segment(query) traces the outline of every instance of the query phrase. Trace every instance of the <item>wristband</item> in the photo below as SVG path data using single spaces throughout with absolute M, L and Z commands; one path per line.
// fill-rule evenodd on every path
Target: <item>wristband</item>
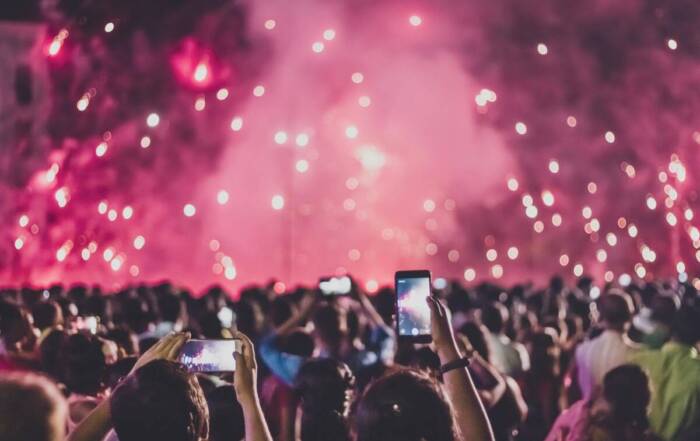
M 461 368 L 467 368 L 471 362 L 471 358 L 462 357 L 442 365 L 439 370 L 441 375 L 443 375 L 449 371 Z

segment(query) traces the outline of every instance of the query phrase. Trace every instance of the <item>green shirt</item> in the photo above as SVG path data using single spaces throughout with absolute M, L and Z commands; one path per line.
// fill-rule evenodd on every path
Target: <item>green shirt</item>
M 694 347 L 675 342 L 668 342 L 659 350 L 648 350 L 635 353 L 630 357 L 630 361 L 642 367 L 649 377 L 652 395 L 651 404 L 650 422 L 652 430 L 666 441 L 673 441 L 676 437 L 700 422 L 700 359 L 697 351 Z

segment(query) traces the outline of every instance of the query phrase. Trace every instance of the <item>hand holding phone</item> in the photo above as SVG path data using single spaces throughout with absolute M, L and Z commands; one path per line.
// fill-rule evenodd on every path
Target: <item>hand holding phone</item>
M 241 353 L 241 341 L 238 339 L 230 339 L 226 340 L 188 340 L 182 347 L 178 360 L 191 372 L 235 372 L 236 366 L 234 355 L 235 352 Z
M 397 334 L 400 339 L 420 343 L 428 343 L 432 340 L 431 331 L 431 310 L 427 300 L 431 295 L 431 276 L 429 270 L 417 270 L 413 271 L 398 271 L 395 275 Z

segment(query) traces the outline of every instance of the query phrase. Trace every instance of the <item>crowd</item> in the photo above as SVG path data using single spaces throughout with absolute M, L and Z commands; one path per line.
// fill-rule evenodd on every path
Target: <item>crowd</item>
M 556 276 L 543 289 L 525 283 L 507 289 L 486 282 L 472 288 L 453 282 L 440 287 L 428 301 L 432 320 L 432 344 L 420 345 L 398 340 L 393 329 L 395 301 L 393 290 L 386 287 L 370 297 L 354 284 L 349 296 L 329 297 L 304 286 L 278 296 L 271 285 L 246 288 L 233 300 L 218 286 L 196 295 L 167 283 L 135 286 L 112 294 L 88 286 L 8 289 L 0 290 L 0 441 L 73 441 L 222 441 L 454 441 L 458 440 L 537 441 L 700 441 L 700 297 L 692 285 L 664 281 L 599 287 L 583 277 L 570 287 Z M 236 361 L 236 372 L 216 375 L 188 372 L 177 360 L 182 345 L 190 338 L 242 340 L 241 350 L 230 354 Z

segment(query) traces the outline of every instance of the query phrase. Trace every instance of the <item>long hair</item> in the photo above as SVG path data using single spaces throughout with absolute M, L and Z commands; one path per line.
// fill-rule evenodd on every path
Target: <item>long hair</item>
M 356 441 L 456 441 L 453 415 L 450 407 L 436 381 L 425 374 L 418 371 L 407 369 L 399 369 L 370 384 L 357 403 L 354 417 Z
M 341 362 L 331 359 L 313 359 L 306 362 L 302 367 L 296 378 L 295 389 L 300 399 L 301 417 L 301 441 L 350 441 L 350 436 L 348 421 L 348 411 L 355 380 L 353 375 L 348 366 Z

